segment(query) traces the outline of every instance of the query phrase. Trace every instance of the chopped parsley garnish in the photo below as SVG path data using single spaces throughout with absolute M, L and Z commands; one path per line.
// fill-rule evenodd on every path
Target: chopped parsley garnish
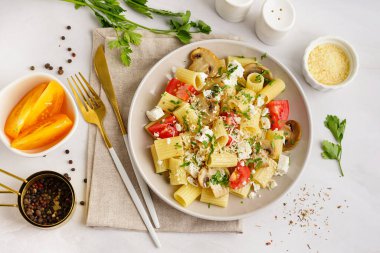
M 202 117 L 200 116 L 198 116 L 198 120 L 197 123 L 198 127 L 196 132 L 198 133 L 201 132 L 202 126 Z
M 230 78 L 231 74 L 238 68 L 237 64 L 236 66 L 232 66 L 230 63 L 227 68 L 226 74 L 227 78 Z
M 215 173 L 215 174 L 211 176 L 210 181 L 211 184 L 216 185 L 228 186 L 229 182 L 229 178 L 227 174 L 225 173 L 222 174 L 219 170 Z
M 174 147 L 179 149 L 182 148 L 182 145 L 178 144 L 180 143 L 175 143 Z
M 184 162 L 184 163 L 179 166 L 181 167 L 186 167 L 190 165 L 190 162 Z
M 274 136 L 275 141 L 276 140 L 282 140 L 283 138 L 283 136 L 276 134 Z
M 182 102 L 178 100 L 179 101 L 171 100 L 170 101 L 170 102 L 176 105 L 178 105 Z
M 189 129 L 189 125 L 185 116 L 182 117 L 185 128 L 186 131 L 190 130 Z
M 249 113 L 250 115 L 250 111 L 248 110 L 249 111 L 241 112 L 242 116 L 243 116 L 249 120 L 251 119 Z
M 255 145 L 255 153 L 258 154 L 259 153 L 261 149 L 261 145 L 260 142 L 256 142 Z
M 256 158 L 254 159 L 248 159 L 246 162 L 246 164 L 247 166 L 252 163 L 255 169 L 259 169 L 262 165 L 263 163 L 262 158 Z
M 262 75 L 257 75 L 255 78 L 255 82 L 260 83 L 262 79 L 261 76 Z
M 208 144 L 208 142 L 206 141 L 202 141 L 203 146 L 206 148 L 207 148 Z
M 173 108 L 167 110 L 170 112 L 173 112 L 181 106 L 177 105 Z
M 262 60 L 266 58 L 267 57 L 267 53 L 265 52 L 264 54 L 260 56 L 261 61 Z

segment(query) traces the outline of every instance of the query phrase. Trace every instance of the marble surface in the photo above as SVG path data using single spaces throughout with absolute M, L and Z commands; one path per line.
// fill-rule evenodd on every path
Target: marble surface
M 256 213 L 251 217 L 244 220 L 244 234 L 224 234 L 220 233 L 202 234 L 160 233 L 162 249 L 156 250 L 146 233 L 108 229 L 87 228 L 84 224 L 84 208 L 79 205 L 72 220 L 66 225 L 56 230 L 44 231 L 33 228 L 24 221 L 16 208 L 0 208 L 0 252 L 106 252 L 210 252 L 351 252 L 376 253 L 380 252 L 378 241 L 380 230 L 380 173 L 377 160 L 380 151 L 380 119 L 378 115 L 380 86 L 377 82 L 380 77 L 380 41 L 378 12 L 380 8 L 380 2 L 376 0 L 348 1 L 339 0 L 329 1 L 325 0 L 311 1 L 293 0 L 297 14 L 296 25 L 283 42 L 275 47 L 266 46 L 259 41 L 253 31 L 254 22 L 262 1 L 256 0 L 246 20 L 239 24 L 224 22 L 214 11 L 214 0 L 171 1 L 157 0 L 151 2 L 152 6 L 166 6 L 174 10 L 191 9 L 194 17 L 203 19 L 212 26 L 214 32 L 235 34 L 275 57 L 290 68 L 299 80 L 310 103 L 313 119 L 314 133 L 311 158 L 302 176 L 290 193 L 278 203 Z M 90 72 L 91 30 L 98 26 L 90 11 L 83 9 L 75 11 L 72 5 L 56 0 L 13 0 L 1 3 L 0 12 L 0 89 L 15 79 L 29 72 L 28 67 L 33 64 L 40 70 L 44 70 L 42 66 L 47 62 L 55 66 L 64 65 L 65 73 L 61 78 L 80 70 L 86 75 Z M 338 35 L 351 42 L 356 49 L 360 60 L 359 72 L 355 81 L 346 89 L 324 93 L 315 90 L 305 83 L 301 73 L 301 61 L 304 49 L 310 41 L 321 35 Z M 22 177 L 26 177 L 36 171 L 44 169 L 53 169 L 61 173 L 68 172 L 72 166 L 68 164 L 69 158 L 73 160 L 76 171 L 70 174 L 79 199 L 83 200 L 84 192 L 85 162 L 87 127 L 82 120 L 74 136 L 65 146 L 44 158 L 27 159 L 18 157 L 0 145 L 0 167 L 12 171 Z M 333 138 L 323 124 L 326 114 L 336 114 L 348 121 L 344 140 L 343 167 L 347 176 L 340 178 L 336 162 L 320 159 L 320 141 Z M 127 16 L 146 24 L 163 27 L 163 22 L 148 20 L 130 11 Z M 72 64 L 67 64 L 68 53 L 65 49 L 70 46 L 78 54 Z M 0 180 L 18 189 L 20 183 L 0 175 Z M 15 201 L 15 196 L 1 195 L 0 203 Z M 296 217 L 299 213 L 310 212 L 303 220 Z M 71 150 L 69 156 L 63 153 L 67 147 Z M 64 29 L 68 25 L 72 26 L 71 32 Z M 65 42 L 59 39 L 63 35 L 67 36 Z

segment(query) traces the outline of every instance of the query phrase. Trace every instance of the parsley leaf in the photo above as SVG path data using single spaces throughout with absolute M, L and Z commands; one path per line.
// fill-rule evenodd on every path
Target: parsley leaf
M 337 116 L 333 115 L 327 115 L 327 116 L 324 122 L 325 127 L 328 128 L 338 143 L 336 144 L 331 142 L 327 140 L 324 140 L 321 145 L 322 151 L 323 151 L 321 154 L 323 159 L 328 159 L 337 160 L 339 167 L 341 175 L 341 176 L 345 176 L 344 175 L 341 164 L 342 149 L 342 145 L 341 144 L 344 134 L 346 123 L 346 119 L 345 119 L 341 121 L 340 120 Z
M 346 125 L 346 119 L 345 119 L 342 121 L 340 121 L 338 117 L 334 115 L 327 115 L 326 120 L 325 118 L 324 124 L 331 132 L 338 143 L 341 143 L 344 133 Z

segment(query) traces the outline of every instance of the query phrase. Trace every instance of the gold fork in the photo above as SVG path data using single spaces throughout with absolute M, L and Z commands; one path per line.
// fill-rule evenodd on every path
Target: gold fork
M 80 79 L 77 74 L 76 74 L 70 78 L 67 79 L 78 106 L 85 120 L 89 123 L 94 124 L 98 127 L 118 171 L 134 203 L 150 234 L 157 247 L 161 246 L 160 242 L 150 220 L 148 215 L 129 178 L 108 137 L 103 126 L 103 122 L 106 112 L 104 104 L 98 95 L 80 72 L 79 73 Z

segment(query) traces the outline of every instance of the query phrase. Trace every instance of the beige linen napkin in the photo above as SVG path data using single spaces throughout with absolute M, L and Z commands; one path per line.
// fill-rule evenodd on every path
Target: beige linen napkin
M 88 212 L 86 224 L 89 226 L 118 228 L 136 230 L 142 230 L 146 229 L 116 169 L 101 136 L 94 127 L 90 125 L 88 147 Z M 107 46 L 105 52 L 111 76 L 123 118 L 126 124 L 128 115 L 130 103 L 137 87 L 144 76 L 158 60 L 173 50 L 181 46 L 177 39 L 142 31 L 143 37 L 141 45 L 133 49 L 131 66 L 127 68 L 121 64 L 117 50 L 109 50 Z M 152 191 L 151 193 L 160 222 L 161 228 L 157 231 L 176 232 L 242 232 L 242 226 L 240 221 L 217 222 L 200 219 L 184 214 L 171 207 L 158 198 Z M 105 127 L 110 139 L 141 199 L 141 192 L 139 188 L 115 117 L 104 93 L 100 91 L 102 99 L 105 103 L 107 111 L 105 122 Z M 96 29 L 93 33 L 93 54 L 100 44 L 104 44 L 115 37 L 114 29 Z M 195 34 L 194 41 L 205 39 L 220 38 L 237 39 L 232 36 L 202 35 Z M 100 90 L 100 85 L 92 66 L 90 77 L 90 83 Z

